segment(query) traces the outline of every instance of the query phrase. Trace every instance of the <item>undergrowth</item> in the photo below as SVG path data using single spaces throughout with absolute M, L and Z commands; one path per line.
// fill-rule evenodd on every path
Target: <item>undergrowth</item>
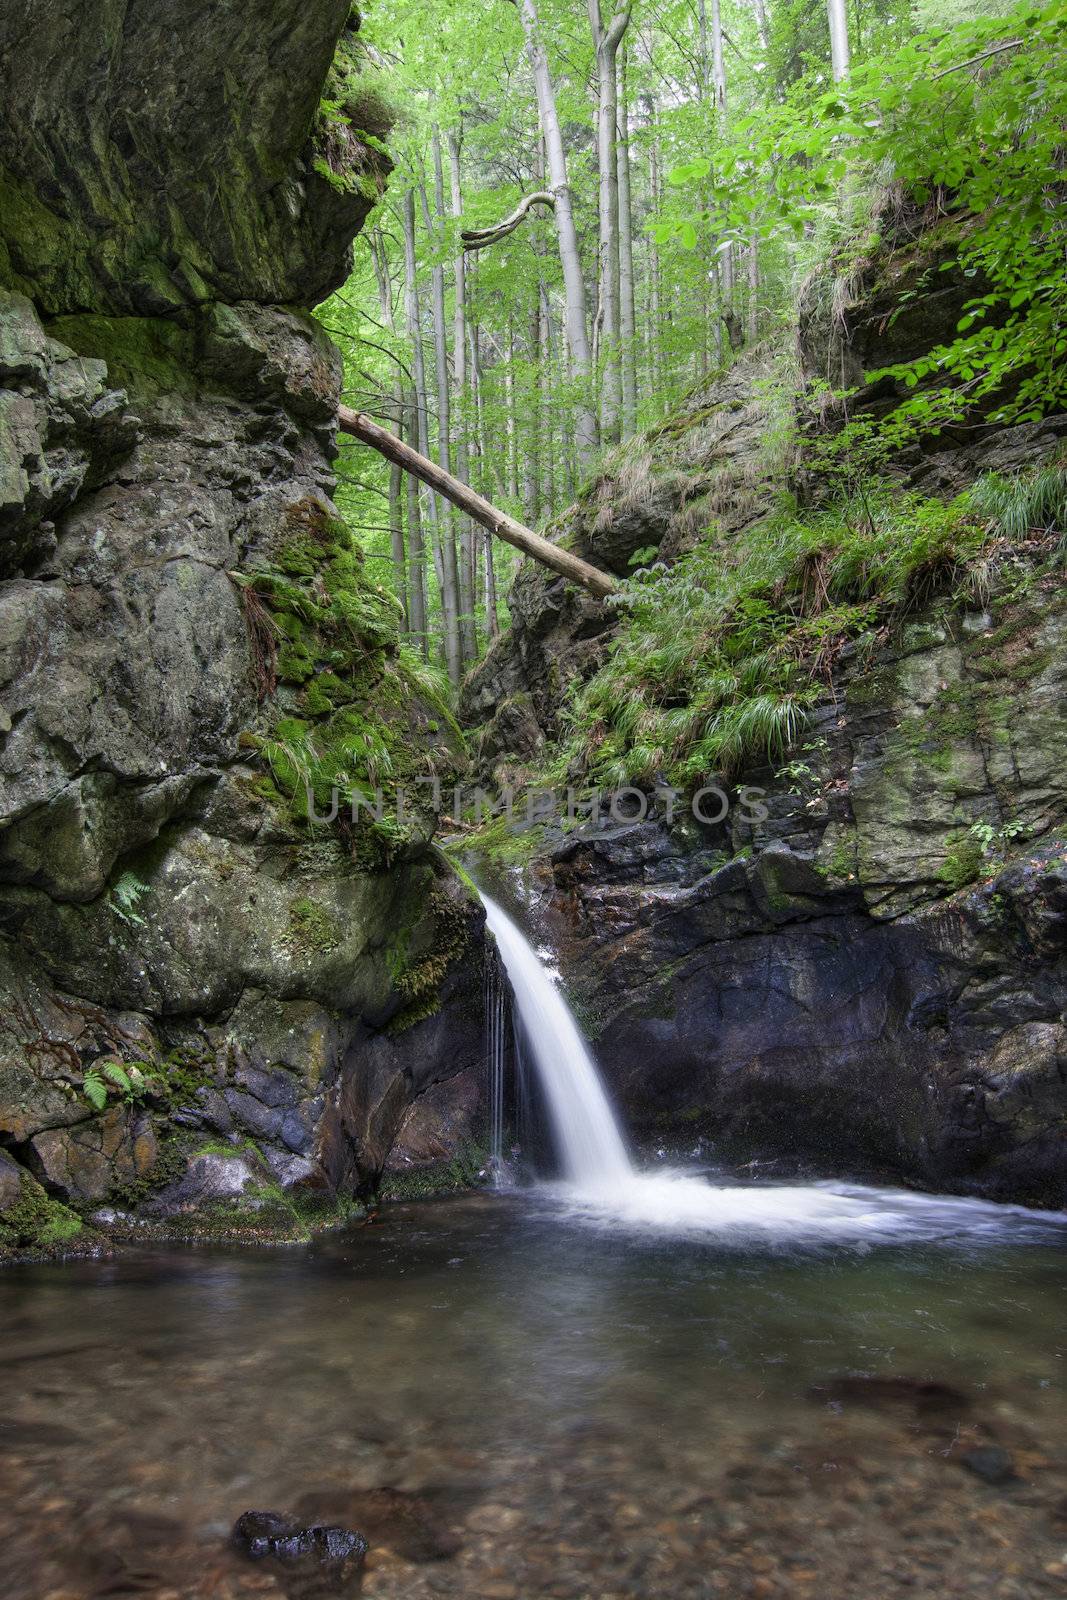
M 729 779 L 745 766 L 780 761 L 804 729 L 811 707 L 827 693 L 840 652 L 849 642 L 873 648 L 904 620 L 940 601 L 950 605 L 987 604 L 993 594 L 1007 595 L 1064 563 L 1067 547 L 1067 472 L 1061 466 L 1018 480 L 989 476 L 949 503 L 880 483 L 820 512 L 774 514 L 727 545 L 705 540 L 671 567 L 659 563 L 630 578 L 617 602 L 624 615 L 619 633 L 605 665 L 576 695 L 552 776 L 615 785 L 665 779 L 687 786 L 715 773 Z

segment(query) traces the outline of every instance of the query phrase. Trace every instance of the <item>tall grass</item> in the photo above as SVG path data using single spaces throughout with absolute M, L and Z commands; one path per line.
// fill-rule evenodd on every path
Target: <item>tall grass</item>
M 662 777 L 688 783 L 714 773 L 729 778 L 747 766 L 777 761 L 799 740 L 814 702 L 826 694 L 842 648 L 851 640 L 876 640 L 899 622 L 941 600 L 965 604 L 1041 562 L 1062 558 L 1067 545 L 1067 473 L 1053 468 L 1025 479 L 1007 480 L 989 476 L 950 504 L 878 484 L 833 509 L 805 517 L 785 513 L 766 520 L 726 546 L 706 539 L 670 567 L 658 563 L 631 578 L 619 603 L 624 617 L 611 655 L 572 703 L 557 770 L 598 782 L 639 783 Z

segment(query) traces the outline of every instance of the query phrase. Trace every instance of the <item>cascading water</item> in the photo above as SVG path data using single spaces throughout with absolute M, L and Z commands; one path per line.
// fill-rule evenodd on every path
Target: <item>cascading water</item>
M 540 1191 L 574 1218 L 599 1226 L 715 1238 L 720 1244 L 773 1246 L 843 1244 L 864 1248 L 908 1240 L 1015 1239 L 1062 1230 L 1067 1216 L 967 1199 L 833 1182 L 799 1184 L 715 1183 L 700 1175 L 662 1169 L 636 1170 L 600 1078 L 568 1006 L 531 944 L 499 905 L 483 893 L 486 916 L 512 990 L 517 1029 L 541 1085 L 565 1181 Z M 503 1170 L 504 1043 L 501 1010 L 490 1007 L 490 1054 L 493 1158 L 498 1183 Z
M 584 1188 L 623 1184 L 634 1175 L 621 1133 L 595 1068 L 564 998 L 553 984 L 540 959 L 510 917 L 491 899 L 483 894 L 488 926 L 494 935 L 514 996 L 516 1014 L 545 1094 L 555 1143 L 566 1180 Z

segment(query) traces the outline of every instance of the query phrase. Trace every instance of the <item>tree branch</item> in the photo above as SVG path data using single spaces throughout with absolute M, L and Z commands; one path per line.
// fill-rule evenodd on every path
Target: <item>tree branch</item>
M 461 231 L 460 237 L 464 251 L 474 251 L 496 243 L 506 237 L 518 227 L 534 205 L 542 204 L 554 209 L 556 203 L 555 196 L 547 191 L 539 191 L 523 199 L 512 214 L 494 226 L 482 229 Z
M 988 59 L 1006 51 L 1019 47 L 1025 42 L 1020 39 L 999 44 L 965 61 L 949 67 L 933 75 L 932 81 L 937 81 L 946 76 L 979 64 Z
M 606 597 L 617 588 L 616 581 L 610 575 L 527 528 L 497 508 L 434 462 L 414 450 L 362 413 L 340 406 L 338 428 L 368 446 L 440 494 L 493 534 L 552 570 L 577 583 L 598 598 Z

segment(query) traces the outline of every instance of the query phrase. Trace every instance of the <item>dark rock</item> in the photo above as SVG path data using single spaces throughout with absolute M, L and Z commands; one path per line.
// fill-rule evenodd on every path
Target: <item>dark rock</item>
M 233 1531 L 233 1541 L 255 1560 L 270 1557 L 287 1562 L 309 1560 L 327 1566 L 355 1565 L 362 1562 L 368 1548 L 367 1540 L 360 1534 L 339 1526 L 313 1524 L 304 1528 L 278 1513 L 247 1511 L 238 1518 Z
M 219 1151 L 205 1151 L 192 1156 L 181 1178 L 161 1189 L 147 1204 L 146 1209 L 156 1213 L 168 1214 L 201 1207 L 219 1201 L 231 1202 L 240 1199 L 249 1186 L 258 1187 L 275 1181 L 273 1171 L 253 1149 L 235 1146 L 232 1154 Z
M 970 1472 L 992 1486 L 1003 1486 L 1020 1481 L 1011 1454 L 1003 1447 L 992 1445 L 983 1445 L 969 1448 L 959 1453 L 955 1458 Z
M 0 1148 L 0 1215 L 19 1200 L 23 1170 L 15 1160 L 5 1151 Z
M 342 1524 L 357 1523 L 373 1546 L 385 1546 L 395 1551 L 404 1560 L 420 1564 L 453 1558 L 463 1546 L 452 1524 L 465 1517 L 482 1496 L 477 1490 L 449 1485 L 412 1491 L 383 1487 L 346 1493 L 331 1489 L 318 1490 L 304 1497 L 297 1509 L 301 1516 L 326 1515 Z
M 855 1405 L 878 1410 L 905 1407 L 921 1417 L 938 1417 L 946 1414 L 958 1417 L 970 1409 L 971 1400 L 964 1392 L 945 1382 L 904 1376 L 871 1376 L 850 1374 L 832 1378 L 816 1385 L 809 1391 L 809 1397 L 824 1404 Z
M 144 0 L 134 0 L 117 12 L 103 0 L 91 0 L 71 13 L 49 7 L 6 7 L 0 17 L 0 142 L 4 150 L 4 203 L 0 211 L 0 279 L 34 296 L 49 315 L 95 310 L 122 315 L 163 315 L 189 303 L 255 301 L 265 304 L 315 304 L 345 279 L 350 264 L 350 241 L 373 203 L 358 182 L 331 184 L 313 166 L 319 151 L 309 136 L 326 73 L 352 10 L 348 0 L 272 0 L 254 11 L 224 6 L 162 10 Z M 361 145 L 351 152 L 354 171 L 380 171 L 386 164 Z
M 467 1049 L 447 1053 L 447 1031 L 395 1029 L 383 1113 L 369 1085 L 355 1091 L 367 1118 L 342 1127 L 336 1114 L 342 1075 L 361 1070 L 360 1046 L 393 1021 L 410 998 L 399 979 L 446 945 L 431 906 L 441 874 L 424 828 L 389 872 L 363 869 L 338 834 L 312 840 L 271 797 L 248 735 L 265 733 L 294 697 L 259 704 L 242 593 L 231 574 L 273 562 L 300 529 L 329 529 L 341 358 L 321 326 L 300 310 L 345 277 L 351 235 L 369 208 L 368 183 L 332 186 L 315 171 L 315 110 L 340 33 L 352 52 L 349 0 L 272 1 L 253 18 L 211 1 L 175 51 L 186 14 L 135 1 L 117 10 L 92 0 L 70 16 L 36 5 L 0 16 L 0 905 L 0 1134 L 18 1145 L 50 1190 L 94 1205 L 116 1190 L 148 1194 L 153 1211 L 239 1200 L 251 1184 L 327 1184 L 330 1165 L 347 1175 L 379 1170 L 413 1097 L 469 1066 Z M 428 1013 L 442 978 L 472 1031 L 479 1007 L 478 919 L 469 906 L 465 929 L 419 992 Z M 100 1058 L 146 1065 L 161 1087 L 132 1109 L 114 1092 L 100 1114 L 84 1095 L 84 1073 Z M 204 1137 L 238 1130 L 261 1146 L 265 1160 L 202 1152 Z M 304 900 L 337 939 L 309 940 L 294 907 Z M 352 146 L 352 175 L 367 177 L 379 158 Z M 456 976 L 460 949 L 471 953 L 464 984 Z

